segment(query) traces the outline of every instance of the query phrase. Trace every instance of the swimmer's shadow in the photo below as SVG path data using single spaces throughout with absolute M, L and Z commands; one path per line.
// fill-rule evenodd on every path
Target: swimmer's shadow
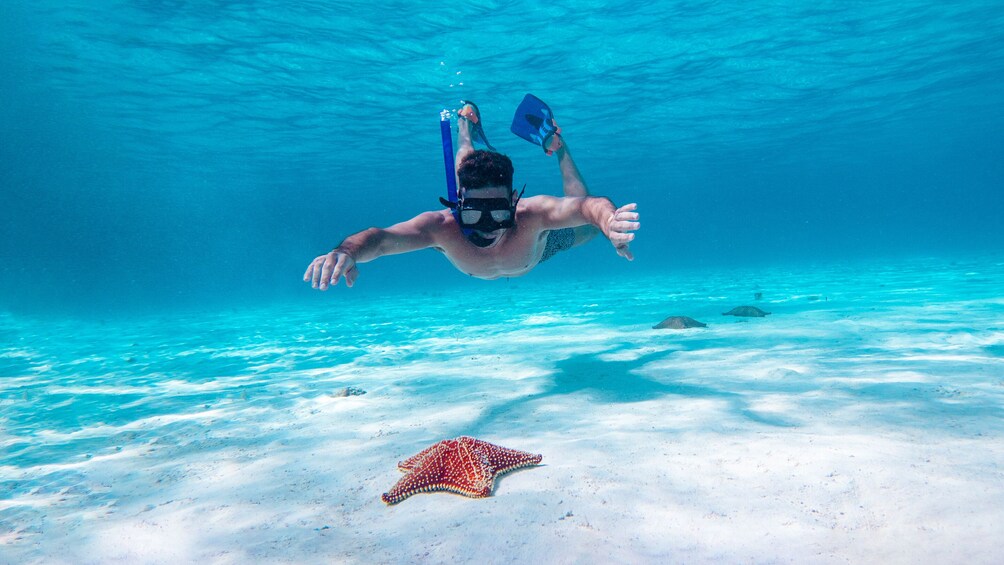
M 655 357 L 665 355 L 665 351 L 642 356 L 631 361 L 610 361 L 601 359 L 595 355 L 577 355 L 556 363 L 552 387 L 530 398 L 556 395 L 587 394 L 594 402 L 607 403 L 625 403 L 651 400 L 670 394 L 689 396 L 726 396 L 730 394 L 704 387 L 674 383 L 666 383 L 650 379 L 635 372 Z
M 769 417 L 751 411 L 743 395 L 711 387 L 654 380 L 640 373 L 639 369 L 652 360 L 667 355 L 667 352 L 655 352 L 627 361 L 605 360 L 594 354 L 576 355 L 557 363 L 551 385 L 541 392 L 489 407 L 482 416 L 482 423 L 490 423 L 524 407 L 529 403 L 549 397 L 582 394 L 595 403 L 631 403 L 652 400 L 671 395 L 693 398 L 713 398 L 727 401 L 734 411 L 753 421 L 771 426 L 790 427 L 796 425 L 776 417 Z

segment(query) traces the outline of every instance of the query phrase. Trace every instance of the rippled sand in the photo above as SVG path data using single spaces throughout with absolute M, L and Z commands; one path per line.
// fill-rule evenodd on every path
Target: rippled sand
M 903 562 L 1000 562 L 1004 498 L 1004 264 L 988 260 L 953 263 L 923 261 L 811 269 L 706 273 L 548 285 L 529 279 L 488 284 L 460 301 L 444 293 L 359 297 L 343 290 L 317 296 L 314 305 L 98 323 L 0 317 L 0 563 L 495 562 Z M 437 440 L 466 434 L 544 456 L 543 465 L 504 476 L 490 499 L 475 500 L 442 493 L 417 495 L 389 508 L 379 498 L 400 476 L 395 464 Z M 649 329 L 668 315 L 691 315 L 709 327 L 682 331 Z M 746 303 L 773 312 L 766 318 L 738 319 L 720 313 Z M 347 386 L 367 394 L 344 395 Z

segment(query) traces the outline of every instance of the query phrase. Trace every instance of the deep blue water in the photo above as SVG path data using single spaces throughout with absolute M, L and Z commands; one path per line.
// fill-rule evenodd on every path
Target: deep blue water
M 535 194 L 561 191 L 555 164 L 507 131 L 511 113 L 526 91 L 551 103 L 591 189 L 620 203 L 638 201 L 644 217 L 631 265 L 599 242 L 556 258 L 529 277 L 620 277 L 642 273 L 727 266 L 852 262 L 878 258 L 999 256 L 1004 249 L 1004 158 L 1004 5 L 1000 2 L 671 2 L 444 2 L 434 6 L 408 2 L 12 1 L 0 4 L 0 309 L 36 313 L 101 313 L 317 299 L 299 279 L 309 260 L 359 229 L 393 223 L 435 206 L 444 185 L 437 123 L 439 110 L 467 97 L 480 103 L 490 140 L 516 162 L 516 181 Z M 508 284 L 471 282 L 435 252 L 425 251 L 363 265 L 356 293 L 385 293 L 403 285 Z

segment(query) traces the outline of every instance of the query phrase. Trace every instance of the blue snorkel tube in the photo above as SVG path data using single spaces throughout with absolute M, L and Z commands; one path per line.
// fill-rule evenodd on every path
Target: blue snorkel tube
M 443 109 L 440 114 L 441 119 L 440 123 L 444 163 L 447 185 L 447 199 L 440 197 L 440 202 L 450 209 L 457 223 L 461 227 L 461 231 L 465 237 L 470 237 L 473 230 L 462 226 L 459 211 L 459 202 L 456 175 L 456 169 L 451 128 L 451 110 Z
M 448 109 L 443 109 L 440 114 L 441 119 L 440 123 L 441 127 L 442 144 L 447 185 L 447 201 L 453 203 L 458 203 L 458 194 L 456 178 L 456 174 L 450 118 L 451 113 Z

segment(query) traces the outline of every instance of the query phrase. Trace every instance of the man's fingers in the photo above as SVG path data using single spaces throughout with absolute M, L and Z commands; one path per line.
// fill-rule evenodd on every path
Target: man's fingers
M 634 257 L 627 244 L 635 239 L 635 233 L 629 233 L 640 229 L 639 214 L 634 211 L 638 208 L 636 203 L 631 203 L 618 208 L 615 212 L 610 225 L 611 230 L 610 241 L 614 244 L 617 254 L 632 262 Z
M 322 269 L 325 260 L 325 256 L 322 256 L 315 259 L 311 266 L 312 272 L 311 278 L 312 284 L 312 288 L 319 288 L 320 281 L 321 277 Z
M 330 285 L 337 285 L 341 277 L 345 275 L 348 286 L 352 286 L 349 280 L 349 272 L 356 267 L 347 255 L 339 253 L 335 255 L 336 259 L 331 273 L 326 280 L 322 275 L 322 291 L 326 288 L 323 281 L 328 281 Z
M 611 231 L 622 232 L 635 231 L 640 229 L 640 222 L 620 221 L 616 221 L 611 223 Z
M 623 257 L 630 261 L 633 261 L 634 257 L 627 244 L 619 245 L 614 248 L 618 254 Z
M 621 233 L 633 231 L 640 229 L 639 214 L 633 210 L 637 210 L 637 204 L 631 203 L 617 209 L 609 220 L 609 229 L 612 237 L 614 233 Z
M 303 279 L 312 283 L 312 287 L 324 291 L 330 286 L 337 285 L 340 278 L 344 276 L 348 286 L 352 286 L 358 276 L 358 271 L 355 266 L 354 260 L 348 255 L 343 253 L 332 252 L 326 255 L 317 257 L 308 267 Z
M 333 266 L 331 261 L 326 257 L 320 259 L 318 264 L 315 268 L 314 282 L 313 287 L 318 288 L 322 290 L 326 289 L 330 277 L 330 273 Z
M 335 256 L 329 255 L 326 259 L 324 267 L 321 276 L 320 290 L 326 290 L 329 285 L 337 285 L 345 265 L 344 256 L 340 254 Z
M 633 233 L 612 233 L 609 239 L 613 243 L 615 247 L 619 247 L 628 243 L 634 240 L 635 236 Z

